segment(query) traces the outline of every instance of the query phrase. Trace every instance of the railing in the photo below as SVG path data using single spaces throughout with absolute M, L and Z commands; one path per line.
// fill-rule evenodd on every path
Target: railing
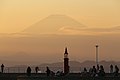
M 5 67 L 4 69 L 4 73 L 26 73 L 27 67 Z M 71 67 L 70 70 L 71 73 L 80 73 L 80 68 L 78 67 Z M 61 71 L 63 71 L 63 67 L 50 67 L 50 71 L 51 70 L 54 72 L 56 72 L 60 70 Z M 42 73 L 46 73 L 46 67 L 39 67 L 39 68 L 40 71 L 38 72 Z M 33 73 L 35 73 L 35 67 L 31 67 L 32 74 Z
M 22 67 L 5 67 L 4 72 L 5 73 L 26 73 L 26 69 L 28 68 Z

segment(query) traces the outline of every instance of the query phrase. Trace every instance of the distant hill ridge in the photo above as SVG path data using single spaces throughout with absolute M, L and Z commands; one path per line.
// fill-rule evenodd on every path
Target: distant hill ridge
M 71 71 L 74 72 L 78 72 L 82 71 L 85 66 L 89 71 L 90 66 L 92 69 L 92 65 L 93 66 L 97 64 L 93 61 L 88 61 L 90 60 L 82 62 L 81 63 L 77 61 L 71 61 L 69 62 L 70 68 Z M 54 63 L 45 63 L 38 65 L 34 65 L 30 67 L 36 67 L 37 66 L 43 69 L 40 70 L 44 71 L 46 68 L 46 66 L 50 67 L 50 69 L 54 71 L 61 70 L 63 69 L 63 62 L 58 62 Z M 116 65 L 120 68 L 120 62 L 110 61 L 100 61 L 99 64 L 104 66 L 105 71 L 108 72 L 109 72 L 110 67 L 111 63 L 113 66 Z M 23 66 L 15 66 L 18 67 L 23 67 Z M 24 64 L 24 68 L 25 67 L 28 67 L 26 66 Z

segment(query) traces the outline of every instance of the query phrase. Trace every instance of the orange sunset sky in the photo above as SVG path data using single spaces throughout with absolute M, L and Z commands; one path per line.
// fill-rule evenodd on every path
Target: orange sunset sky
M 100 45 L 99 52 L 99 59 L 102 60 L 109 60 L 120 61 L 120 7 L 120 0 L 0 0 L 0 61 L 2 62 L 6 61 L 6 65 L 8 61 L 14 62 L 11 64 L 17 64 L 15 63 L 20 62 L 21 64 L 25 62 L 38 63 L 63 61 L 63 57 L 64 49 L 66 46 L 68 47 L 70 60 L 84 61 L 87 60 L 95 60 L 95 45 L 98 44 Z

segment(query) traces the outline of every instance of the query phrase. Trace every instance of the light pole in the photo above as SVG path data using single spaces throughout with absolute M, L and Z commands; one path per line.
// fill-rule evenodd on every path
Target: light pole
M 99 62 L 98 51 L 99 46 L 97 44 L 96 47 L 96 64 L 99 65 Z

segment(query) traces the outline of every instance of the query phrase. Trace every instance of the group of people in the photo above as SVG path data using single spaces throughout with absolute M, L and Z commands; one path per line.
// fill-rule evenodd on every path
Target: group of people
M 97 77 L 98 75 L 99 77 L 104 77 L 105 75 L 104 67 L 101 65 L 99 66 L 98 64 L 96 67 L 94 66 L 92 68 L 90 68 L 88 72 L 86 68 L 84 68 L 83 72 L 81 73 L 82 76 L 91 76 L 91 77 Z M 118 76 L 119 70 L 118 66 L 116 64 L 115 67 L 113 67 L 113 65 L 110 65 L 110 73 L 113 74 L 114 76 Z M 114 68 L 114 69 L 113 69 Z
M 30 76 L 31 76 L 31 70 L 30 66 L 28 66 L 27 71 L 27 75 Z M 35 67 L 35 72 L 38 73 L 39 69 L 39 67 Z
M 61 71 L 56 72 L 58 73 L 54 73 L 51 69 L 50 71 L 49 67 L 46 67 L 46 70 L 47 76 L 56 76 L 54 75 L 58 76 L 62 76 L 63 74 L 63 72 Z M 28 66 L 27 71 L 27 76 L 31 76 L 31 70 L 30 66 Z M 35 67 L 35 72 L 38 73 L 39 69 L 39 67 Z
M 110 73 L 114 73 L 116 77 L 117 75 L 118 77 L 119 69 L 117 65 L 116 64 L 113 70 L 113 65 L 110 65 Z
M 96 76 L 104 77 L 105 75 L 104 67 L 101 65 L 99 66 L 98 64 L 96 67 L 94 66 L 88 70 L 86 69 L 88 68 L 83 68 L 85 69 L 81 72 L 81 76 L 85 76 L 98 77 Z M 63 76 L 64 75 L 62 71 L 57 71 L 59 72 L 55 73 L 48 68 L 50 67 L 46 67 L 46 70 L 47 76 L 55 76 L 53 75 L 59 76 Z M 110 66 L 110 71 L 109 72 L 115 76 L 118 76 L 119 70 L 118 66 L 116 64 L 115 66 L 111 65 Z M 28 66 L 27 71 L 27 75 L 30 76 L 31 74 L 31 70 L 30 66 Z M 2 63 L 1 68 L 1 73 L 4 73 L 4 66 Z M 39 69 L 39 67 L 35 67 L 35 72 L 38 73 Z
M 46 67 L 46 70 L 47 76 L 56 76 L 54 75 L 59 76 L 63 76 L 63 74 L 64 76 L 63 71 L 57 71 L 56 73 L 50 70 L 49 67 Z

